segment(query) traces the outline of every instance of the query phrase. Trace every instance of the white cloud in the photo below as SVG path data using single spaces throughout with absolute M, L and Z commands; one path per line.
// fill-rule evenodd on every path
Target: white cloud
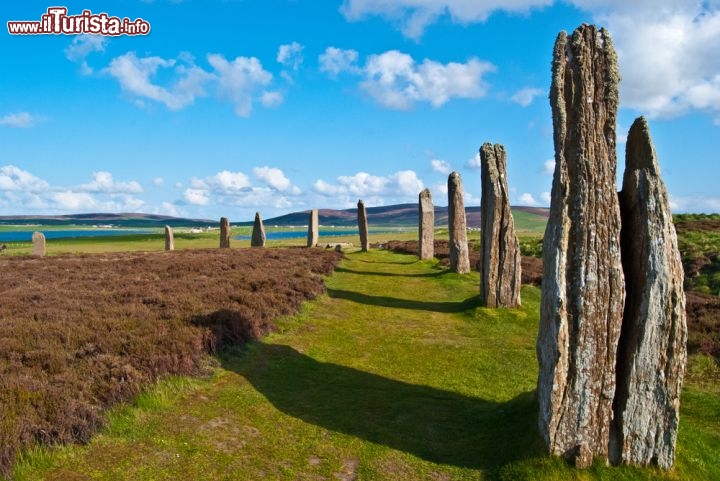
M 720 2 L 688 0 L 569 0 L 568 3 L 588 12 L 593 21 L 606 27 L 610 32 L 618 54 L 622 79 L 620 86 L 621 106 L 632 108 L 650 117 L 672 117 L 699 110 L 713 116 L 716 124 L 720 126 L 720 57 L 717 47 L 720 43 Z M 376 15 L 398 24 L 405 35 L 414 38 L 419 38 L 427 26 L 444 16 L 459 24 L 482 22 L 493 12 L 523 12 L 559 3 L 559 0 L 396 0 L 392 2 L 381 0 L 344 0 L 341 11 L 350 22 Z M 529 98 L 520 96 L 518 102 Z
M 522 107 L 526 107 L 530 105 L 536 96 L 543 94 L 544 90 L 536 88 L 527 87 L 520 90 L 514 94 L 511 98 L 512 101 L 522 106 Z
M 292 185 L 292 183 L 285 175 L 281 169 L 265 166 L 263 167 L 259 167 L 253 168 L 253 173 L 255 177 L 265 182 L 270 187 L 280 192 L 291 193 L 297 196 L 300 192 L 300 189 Z
M 236 115 L 243 117 L 248 117 L 252 111 L 253 100 L 257 90 L 270 84 L 272 80 L 272 74 L 264 69 L 260 61 L 254 57 L 236 57 L 231 63 L 219 54 L 207 54 L 207 60 L 216 72 L 219 88 L 222 95 L 229 98 L 234 103 Z
M 553 4 L 553 0 L 396 0 L 392 1 L 374 0 L 344 0 L 340 10 L 349 21 L 357 21 L 371 15 L 378 15 L 399 23 L 402 31 L 405 36 L 416 39 L 422 36 L 426 27 L 447 14 L 453 21 L 464 24 L 485 21 L 490 14 L 498 10 L 509 12 L 526 12 L 533 8 L 537 8 Z
M 209 74 L 196 66 L 188 67 L 182 64 L 175 69 L 178 78 L 172 88 L 166 88 L 153 83 L 151 79 L 155 76 L 160 68 L 171 68 L 176 65 L 176 61 L 163 59 L 159 57 L 150 57 L 138 58 L 134 52 L 129 52 L 112 60 L 105 71 L 118 80 L 124 91 L 138 98 L 138 100 L 147 99 L 162 103 L 170 110 L 179 110 L 193 103 L 196 97 L 205 95 L 203 84 L 213 77 Z
M 20 128 L 27 128 L 34 127 L 38 122 L 42 120 L 42 117 L 32 115 L 27 112 L 17 112 L 19 113 L 8 114 L 1 118 L 0 119 L 0 125 L 9 127 Z
M 278 62 L 287 67 L 297 70 L 299 66 L 304 60 L 302 53 L 304 46 L 295 41 L 291 42 L 293 43 L 281 45 L 278 50 L 276 58 Z
M 472 58 L 465 63 L 452 62 L 443 64 L 427 59 L 418 65 L 410 55 L 394 50 L 378 55 L 368 56 L 363 72 L 366 79 L 359 84 L 374 100 L 384 107 L 402 110 L 410 109 L 417 102 L 428 102 L 436 108 L 442 106 L 452 98 L 481 98 L 486 94 L 488 87 L 482 76 L 497 69 L 492 64 Z
M 225 170 L 212 176 L 208 177 L 202 181 L 197 182 L 197 178 L 192 180 L 196 182 L 196 185 L 204 186 L 210 190 L 214 190 L 221 193 L 228 194 L 236 193 L 248 189 L 251 185 L 250 181 L 247 175 L 241 172 L 232 172 Z
M 206 190 L 191 188 L 189 188 L 184 191 L 183 197 L 185 201 L 192 205 L 198 205 L 203 206 L 209 204 L 209 194 Z
M 385 176 L 376 176 L 362 171 L 351 176 L 338 176 L 336 184 L 331 184 L 321 179 L 316 181 L 313 185 L 313 191 L 325 197 L 340 197 L 342 202 L 346 204 L 353 199 L 362 198 L 373 204 L 386 204 L 411 200 L 416 200 L 418 194 L 424 188 L 424 184 L 413 170 L 404 170 Z
M 481 158 L 479 152 L 466 162 L 467 167 L 471 168 L 472 169 L 481 169 Z
M 538 203 L 530 193 L 523 193 L 518 199 L 519 205 L 528 206 L 536 206 Z
M 183 214 L 179 210 L 175 204 L 168 202 L 162 202 L 161 207 L 155 210 L 156 214 L 173 216 L 174 217 L 179 217 Z
M 55 192 L 50 195 L 50 199 L 53 203 L 53 208 L 61 210 L 75 212 L 89 211 L 104 212 L 138 212 L 144 206 L 145 202 L 132 196 L 126 195 L 118 195 L 112 196 L 107 200 L 99 200 L 94 196 L 87 192 L 78 192 L 70 190 Z
M 677 196 L 670 194 L 670 206 L 673 211 L 678 212 L 709 213 L 720 213 L 720 197 L 694 196 Z
M 327 47 L 324 53 L 319 56 L 320 71 L 328 73 L 333 77 L 343 72 L 357 72 L 358 70 L 357 64 L 358 58 L 358 52 L 350 49 L 347 50 L 334 47 Z
M 543 167 L 540 169 L 540 173 L 544 175 L 551 176 L 555 175 L 554 174 L 555 166 L 555 160 L 553 159 L 548 159 L 543 163 Z
M 0 191 L 14 191 L 31 192 L 35 193 L 45 191 L 49 188 L 49 184 L 44 180 L 24 170 L 12 165 L 0 167 Z
M 152 181 L 155 186 L 162 186 L 164 183 L 164 178 L 162 177 L 155 177 Z
M 106 37 L 99 35 L 94 35 L 82 34 L 74 37 L 71 43 L 65 50 L 65 55 L 68 60 L 81 63 L 81 72 L 86 75 L 92 74 L 93 70 L 88 64 L 86 60 L 87 56 L 94 52 L 102 52 L 104 51 L 108 41 Z
M 79 190 L 86 192 L 107 193 L 105 194 L 116 193 L 139 193 L 144 191 L 141 186 L 137 181 L 121 182 L 116 182 L 113 178 L 112 174 L 104 171 L 92 173 L 93 180 L 89 183 L 81 185 Z
M 544 206 L 549 206 L 551 202 L 551 193 L 546 191 L 540 194 L 540 198 Z
M 433 170 L 437 172 L 445 175 L 449 175 L 452 169 L 449 163 L 443 160 L 433 159 L 431 162 L 431 166 Z
M 276 107 L 282 104 L 284 100 L 282 93 L 271 91 L 266 91 L 262 93 L 261 100 L 262 105 L 269 108 Z

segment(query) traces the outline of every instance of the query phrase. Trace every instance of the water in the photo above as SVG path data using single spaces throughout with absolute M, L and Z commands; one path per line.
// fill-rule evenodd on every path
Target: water
M 275 240 L 294 239 L 307 238 L 307 231 L 294 230 L 296 231 L 276 231 L 266 232 L 266 240 Z M 339 230 L 319 231 L 319 237 L 344 236 L 358 236 L 360 232 L 356 229 L 348 229 L 344 230 Z M 251 235 L 240 235 L 233 238 L 237 240 L 251 240 Z M 373 229 L 372 234 L 384 234 L 394 232 L 396 230 L 378 231 Z
M 142 234 L 147 234 L 155 232 L 150 230 L 117 229 L 88 229 L 66 230 L 48 230 L 37 229 L 45 235 L 46 239 L 61 239 L 85 237 L 103 237 L 123 235 Z M 31 242 L 33 231 L 0 231 L 0 242 Z

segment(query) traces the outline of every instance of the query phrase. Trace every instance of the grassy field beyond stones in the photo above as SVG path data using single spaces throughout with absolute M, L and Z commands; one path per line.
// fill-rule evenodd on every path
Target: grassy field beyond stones
M 677 467 L 670 475 L 650 469 L 608 468 L 598 464 L 589 470 L 576 472 L 561 461 L 544 457 L 536 428 L 537 407 L 534 392 L 537 370 L 535 348 L 540 290 L 527 285 L 523 290 L 523 308 L 510 310 L 488 310 L 477 305 L 478 275 L 452 275 L 435 263 L 417 261 L 415 257 L 383 251 L 365 253 L 350 253 L 327 282 L 327 295 L 305 305 L 300 314 L 281 320 L 279 331 L 245 348 L 224 352 L 210 379 L 171 378 L 135 399 L 134 403 L 114 410 L 108 427 L 86 446 L 34 450 L 22 459 L 14 473 L 17 480 L 153 479 L 244 480 L 466 480 L 475 479 L 538 480 L 669 480 L 720 479 L 720 384 L 716 364 L 708 357 L 693 356 L 683 400 Z

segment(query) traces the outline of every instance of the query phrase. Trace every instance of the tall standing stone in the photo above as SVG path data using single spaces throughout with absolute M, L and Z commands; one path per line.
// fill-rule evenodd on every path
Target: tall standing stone
M 252 234 L 251 239 L 251 247 L 265 247 L 266 237 L 264 226 L 259 212 L 256 212 L 254 221 Z
M 434 209 L 431 192 L 427 188 L 419 193 L 419 252 L 421 260 L 430 260 L 434 258 Z
M 220 248 L 230 248 L 230 228 L 229 221 L 226 217 L 222 217 L 220 221 Z
M 173 230 L 170 226 L 166 225 L 165 228 L 165 250 L 168 251 L 173 251 L 174 249 L 174 239 Z
M 666 188 L 662 179 L 647 123 L 643 117 L 636 119 L 629 132 L 626 145 L 626 167 L 620 199 L 622 221 L 621 244 L 627 294 L 618 353 L 617 376 L 612 452 L 613 462 L 646 465 L 653 463 L 667 469 L 673 465 L 678 428 L 680 397 L 687 354 L 686 348 L 687 332 L 683 283 L 684 274 Z
M 560 33 L 555 43 L 550 97 L 553 119 L 556 163 L 552 189 L 550 215 L 543 242 L 543 275 L 540 324 L 537 345 L 537 353 L 540 366 L 538 384 L 539 409 L 539 429 L 549 452 L 573 460 L 578 467 L 590 466 L 593 456 L 608 458 L 613 396 L 615 392 L 615 365 L 624 301 L 624 280 L 620 254 L 620 213 L 616 188 L 616 122 L 619 76 L 615 52 L 608 32 L 589 25 L 581 25 L 569 39 L 565 32 Z
M 308 230 L 307 247 L 314 247 L 318 244 L 319 238 L 319 220 L 318 209 L 312 209 L 309 215 Z
M 470 273 L 470 266 L 467 237 L 466 216 L 464 205 L 462 181 L 460 174 L 457 172 L 453 172 L 449 175 L 448 182 L 448 211 L 449 221 L 450 265 L 451 271 L 462 274 Z
M 364 204 L 362 200 L 359 200 L 357 205 L 358 217 L 358 224 L 361 246 L 361 250 L 366 253 L 369 250 L 368 233 L 367 212 Z
M 32 255 L 38 257 L 44 257 L 46 254 L 46 239 L 43 233 L 36 230 L 32 235 Z
M 505 150 L 503 145 L 486 143 L 480 148 L 482 189 L 481 200 L 481 254 L 480 259 L 481 281 L 481 296 L 486 307 L 515 307 L 521 304 L 520 290 L 521 286 L 521 260 L 519 244 L 514 228 L 514 221 L 510 208 L 508 188 Z

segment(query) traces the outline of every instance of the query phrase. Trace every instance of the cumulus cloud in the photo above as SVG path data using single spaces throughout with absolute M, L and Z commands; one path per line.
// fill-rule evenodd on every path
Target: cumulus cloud
M 648 116 L 665 118 L 682 115 L 694 111 L 705 112 L 713 116 L 716 124 L 720 126 L 720 56 L 717 51 L 720 40 L 720 3 L 715 1 L 637 0 L 570 0 L 569 3 L 589 13 L 595 23 L 606 26 L 610 32 L 619 57 L 622 82 L 620 86 L 622 106 L 632 108 Z M 427 26 L 444 17 L 461 24 L 484 22 L 493 11 L 524 12 L 558 3 L 558 0 L 398 0 L 391 2 L 375 0 L 344 0 L 340 10 L 349 21 L 356 21 L 372 16 L 379 16 L 398 24 L 405 35 L 412 38 L 419 38 Z M 519 104 L 533 100 L 529 91 L 516 96 Z
M 545 191 L 540 194 L 540 198 L 544 206 L 549 206 L 551 202 L 551 192 L 549 192 Z
M 64 51 L 66 58 L 71 61 L 81 64 L 81 72 L 87 75 L 92 74 L 93 70 L 88 64 L 86 59 L 91 53 L 104 51 L 108 41 L 106 37 L 99 35 L 80 34 L 74 37 L 70 44 Z
M 522 193 L 518 199 L 519 204 L 525 206 L 536 206 L 538 203 L 530 193 Z
M 141 210 L 145 204 L 143 200 L 127 195 L 112 196 L 105 200 L 101 200 L 87 192 L 77 192 L 70 189 L 51 193 L 50 198 L 55 209 L 74 212 L 90 211 L 115 212 L 137 212 Z
M 539 172 L 544 175 L 550 176 L 554 176 L 555 164 L 555 160 L 553 159 L 549 159 L 544 162 L 542 167 Z
M 544 93 L 544 90 L 537 88 L 528 87 L 520 90 L 514 94 L 511 98 L 512 101 L 524 107 L 528 107 L 532 102 L 534 98 Z
M 281 169 L 265 166 L 253 168 L 253 172 L 254 176 L 267 184 L 267 186 L 280 192 L 289 193 L 296 195 L 300 194 L 300 189 L 292 184 L 292 182 L 285 175 Z
M 479 152 L 466 162 L 466 166 L 472 169 L 481 169 L 481 158 Z
M 279 63 L 294 70 L 297 70 L 299 66 L 304 60 L 302 53 L 304 46 L 295 41 L 291 43 L 282 45 L 279 47 L 276 59 Z
M 164 185 L 164 178 L 162 177 L 154 177 L 152 181 L 155 186 L 160 186 Z
M 673 211 L 678 212 L 711 213 L 720 213 L 720 197 L 694 196 L 677 196 L 670 194 L 670 206 Z
M 92 173 L 92 182 L 80 186 L 80 190 L 86 192 L 98 192 L 110 194 L 113 193 L 139 193 L 144 191 L 141 186 L 137 181 L 121 182 L 116 182 L 113 178 L 112 174 L 104 171 Z
M 431 162 L 431 166 L 434 171 L 445 175 L 449 175 L 451 171 L 451 167 L 449 163 L 443 160 L 433 159 Z
M 424 184 L 413 170 L 403 170 L 386 176 L 378 176 L 363 172 L 359 172 L 351 176 L 338 176 L 337 183 L 332 184 L 320 179 L 315 182 L 312 188 L 314 192 L 326 197 L 337 197 L 344 198 L 346 205 L 351 199 L 370 198 L 375 203 L 391 203 L 397 201 L 404 201 L 416 198 L 419 192 L 424 188 Z
M 358 58 L 358 52 L 350 49 L 342 49 L 330 46 L 326 48 L 325 52 L 318 57 L 320 71 L 327 73 L 334 77 L 344 72 L 358 72 L 357 64 Z
M 399 23 L 402 31 L 405 36 L 416 39 L 422 36 L 426 27 L 436 21 L 443 16 L 449 16 L 453 21 L 464 24 L 485 21 L 491 13 L 498 10 L 508 12 L 526 12 L 533 8 L 538 8 L 553 4 L 553 0 L 396 0 L 392 2 L 373 0 L 344 0 L 340 10 L 349 21 L 357 21 L 372 15 L 378 15 Z
M 192 205 L 204 206 L 209 204 L 209 193 L 207 190 L 194 188 L 187 188 L 183 194 L 183 199 L 188 203 Z
M 426 59 L 419 65 L 410 55 L 394 50 L 378 55 L 372 55 L 368 57 L 363 71 L 365 78 L 359 86 L 382 106 L 393 109 L 406 110 L 413 107 L 416 102 L 428 102 L 434 107 L 440 107 L 453 98 L 481 98 L 486 94 L 488 86 L 483 78 L 485 74 L 497 70 L 492 64 L 472 58 L 465 63 L 452 62 L 445 64 Z
M 37 193 L 45 191 L 49 188 L 49 184 L 44 180 L 36 176 L 29 172 L 12 165 L 0 167 L 0 191 L 16 191 Z
M 248 117 L 252 110 L 253 100 L 259 90 L 268 85 L 272 80 L 272 74 L 264 69 L 260 61 L 254 57 L 237 57 L 231 62 L 227 60 L 221 54 L 209 54 L 206 58 L 216 73 L 219 89 L 222 95 L 230 99 L 234 103 L 236 115 L 243 117 Z
M 194 58 L 186 53 L 180 53 L 179 60 L 162 58 L 157 56 L 139 57 L 132 51 L 113 59 L 104 71 L 118 81 L 123 91 L 130 96 L 141 106 L 145 100 L 161 103 L 171 110 L 180 110 L 194 103 L 197 98 L 205 97 L 209 87 L 213 86 L 219 98 L 225 99 L 232 103 L 238 116 L 247 117 L 251 114 L 255 101 L 267 107 L 274 107 L 282 103 L 283 97 L 281 93 L 267 89 L 273 78 L 272 74 L 263 68 L 262 63 L 255 57 L 239 57 L 229 60 L 220 54 L 209 54 L 205 57 L 212 70 L 205 70 L 194 63 Z M 163 84 L 156 80 L 161 69 L 169 73 L 170 81 Z
M 19 113 L 8 114 L 0 118 L 0 125 L 8 127 L 19 128 L 30 128 L 35 126 L 38 122 L 42 120 L 42 117 L 36 116 L 31 114 L 27 112 L 17 112 Z

